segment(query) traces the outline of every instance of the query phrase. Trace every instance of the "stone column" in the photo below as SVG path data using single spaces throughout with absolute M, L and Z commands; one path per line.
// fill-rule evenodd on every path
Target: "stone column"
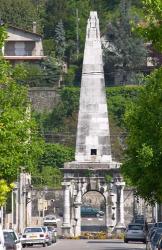
M 108 232 L 109 226 L 109 216 L 108 203 L 108 199 L 106 199 L 105 208 L 105 224 Z
M 125 182 L 122 181 L 120 177 L 119 179 L 117 179 L 116 183 L 115 183 L 117 191 L 117 205 L 116 203 L 117 207 L 117 222 L 116 229 L 120 229 L 125 228 L 124 217 L 124 195 L 123 191 L 124 191 Z
M 81 203 L 82 205 L 81 196 L 81 191 L 79 190 L 76 200 L 74 203 L 75 209 L 75 219 L 74 217 L 75 225 L 75 231 L 74 236 L 76 237 L 81 235 Z
M 111 231 L 112 223 L 112 212 L 111 199 L 110 194 L 109 192 L 105 192 L 107 193 L 103 195 L 106 197 L 105 208 L 105 223 L 107 230 L 107 231 Z
M 112 217 L 111 215 L 112 221 L 112 230 L 115 226 L 117 221 L 116 214 L 116 209 L 117 199 L 116 201 L 117 197 L 115 196 L 117 196 L 115 191 L 113 187 L 113 189 L 111 193 L 110 192 L 112 207 L 111 205 L 111 209 Z
M 70 187 L 71 183 L 69 182 L 63 182 L 62 185 L 64 188 L 64 212 L 63 216 L 62 231 L 62 235 L 66 236 L 70 236 L 71 223 L 70 222 Z

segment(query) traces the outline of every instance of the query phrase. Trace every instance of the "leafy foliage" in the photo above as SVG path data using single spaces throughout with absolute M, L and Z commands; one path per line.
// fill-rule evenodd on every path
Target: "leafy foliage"
M 162 27 L 161 23 L 162 17 L 162 1 L 160 0 L 142 0 L 144 7 L 145 21 L 145 25 L 141 24 L 138 29 L 139 29 L 140 33 L 145 37 L 147 41 L 151 41 L 154 46 L 158 51 L 162 51 L 162 42 L 161 44 L 162 38 Z
M 41 171 L 36 173 L 36 174 L 32 175 L 32 184 L 36 187 L 42 188 L 43 187 L 56 188 L 60 188 L 61 186 L 61 182 L 63 178 L 63 175 L 60 169 L 56 167 L 48 166 L 44 166 Z
M 48 59 L 44 61 L 39 64 L 22 63 L 15 66 L 13 73 L 14 74 L 14 78 L 18 83 L 30 86 L 30 87 L 49 86 L 53 87 L 58 85 L 58 83 L 60 75 L 60 68 L 54 57 L 49 57 Z
M 6 180 L 9 184 L 16 179 L 20 167 L 23 166 L 25 167 L 27 171 L 32 171 L 36 166 L 37 160 L 39 156 L 42 152 L 42 140 L 38 137 L 37 132 L 37 128 L 35 123 L 30 116 L 30 112 L 27 88 L 21 86 L 16 83 L 14 79 L 13 68 L 2 58 L 0 58 L 0 85 L 1 83 L 0 92 L 0 156 L 0 178 Z M 0 27 L 1 33 L 1 41 L 3 41 L 3 29 L 4 28 Z
M 127 143 L 128 147 L 126 151 L 125 163 L 122 167 L 122 171 L 124 175 L 137 190 L 138 194 L 150 202 L 155 201 L 162 202 L 162 182 L 161 178 L 162 174 L 162 130 L 161 126 L 162 122 L 162 78 L 162 68 L 157 70 L 148 77 L 146 79 L 146 86 L 142 88 L 141 92 L 138 99 L 135 103 L 130 105 L 126 113 L 125 117 L 125 121 L 127 126 L 128 132 L 128 138 Z
M 42 170 L 45 166 L 49 166 L 55 168 L 63 168 L 64 161 L 65 162 L 72 161 L 74 158 L 74 153 L 73 149 L 66 147 L 63 146 L 58 144 L 46 144 L 45 147 L 44 153 L 41 158 L 39 162 L 39 168 Z
M 8 185 L 6 181 L 4 179 L 0 179 L 0 206 L 4 205 L 7 199 L 7 195 L 11 190 L 13 187 L 12 183 L 11 185 Z
M 126 86 L 124 87 L 115 87 L 107 88 L 106 91 L 108 106 L 109 112 L 115 119 L 115 120 L 120 127 L 124 127 L 124 123 L 123 119 L 126 108 L 129 104 L 130 102 L 135 101 L 141 89 L 141 87 L 139 86 Z
M 39 11 L 40 9 L 38 5 L 36 6 L 33 2 L 32 0 L 27 0 L 29 1 L 23 0 L 10 0 L 4 1 L 6 0 L 0 0 L 0 7 L 1 5 L 0 12 L 0 16 L 2 20 L 6 23 L 11 25 L 29 30 L 32 30 L 32 25 L 33 21 L 36 21 L 37 22 L 39 31 L 41 30 L 40 19 L 41 19 Z
M 65 51 L 65 45 L 66 47 L 65 38 L 65 33 L 63 23 L 61 19 L 56 26 L 55 33 L 56 50 L 56 54 L 58 59 L 58 61 L 62 63 L 64 59 Z
M 39 160 L 39 168 L 34 174 L 32 178 L 32 184 L 38 187 L 42 187 L 45 186 L 55 188 L 60 188 L 63 175 L 60 169 L 63 168 L 64 162 L 72 161 L 74 158 L 74 151 L 72 148 L 57 144 L 46 144 L 45 147 L 44 152 L 42 156 Z
M 28 110 L 28 106 L 27 89 L 18 85 L 11 79 L 7 84 L 3 84 L 0 89 L 0 108 L 1 112 L 0 117 L 0 142 L 1 140 L 0 149 L 0 176 L 10 182 L 16 179 L 20 166 L 25 166 L 27 171 L 31 171 L 33 167 L 35 167 L 38 157 L 42 150 L 41 147 L 41 142 L 37 135 L 37 130 L 34 121 L 30 120 L 30 115 Z
M 120 1 L 119 16 L 110 22 L 107 28 L 106 37 L 107 42 L 106 42 L 104 50 L 104 57 L 106 65 L 105 66 L 105 70 L 108 74 L 107 80 L 111 80 L 111 84 L 114 83 L 114 79 L 115 75 L 117 75 L 121 84 L 138 84 L 138 79 L 137 74 L 139 70 L 140 73 L 140 67 L 144 65 L 146 56 L 146 51 L 144 47 L 144 44 L 141 38 L 137 37 L 137 35 L 132 32 L 131 25 L 131 21 L 134 17 L 130 17 L 130 1 L 122 0 Z

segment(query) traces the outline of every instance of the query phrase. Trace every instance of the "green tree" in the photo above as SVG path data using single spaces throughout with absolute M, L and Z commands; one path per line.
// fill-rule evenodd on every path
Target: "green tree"
M 36 187 L 40 187 L 40 188 L 44 187 L 55 188 L 61 188 L 61 182 L 63 178 L 63 174 L 59 168 L 51 166 L 44 166 L 41 170 L 41 171 L 36 173 L 36 175 L 33 175 L 32 178 L 32 184 Z
M 43 61 L 39 64 L 23 63 L 19 64 L 15 66 L 13 72 L 14 78 L 18 83 L 30 86 L 30 87 L 45 86 L 53 86 L 58 85 L 59 80 L 60 76 L 60 67 L 57 62 L 55 58 L 51 56 L 49 56 L 48 59 L 47 59 Z
M 26 87 L 21 86 L 16 83 L 13 77 L 13 69 L 1 56 L 0 61 L 0 125 L 0 179 L 5 179 L 9 183 L 16 180 L 18 171 L 21 166 L 25 167 L 27 171 L 32 171 L 35 169 L 37 161 L 39 156 L 42 152 L 42 140 L 38 137 L 37 132 L 37 127 L 34 121 L 30 116 L 30 108 L 28 97 L 28 92 Z M 1 41 L 3 36 L 3 27 L 0 27 Z
M 125 161 L 122 167 L 122 171 L 126 179 L 131 185 L 137 189 L 138 194 L 150 202 L 156 201 L 158 202 L 162 202 L 162 134 L 162 68 L 160 68 L 146 78 L 146 86 L 143 87 L 138 99 L 136 103 L 132 104 L 128 109 L 125 115 L 125 120 L 128 131 L 127 148 L 126 152 Z
M 4 179 L 0 179 L 0 206 L 3 206 L 6 202 L 7 198 L 7 194 L 10 192 L 13 187 L 12 183 L 10 186 Z
M 0 125 L 1 123 L 0 132 L 0 177 L 6 179 L 9 183 L 16 179 L 18 171 L 21 166 L 25 167 L 27 171 L 31 171 L 35 168 L 38 157 L 42 150 L 41 147 L 41 142 L 37 135 L 37 131 L 36 124 L 31 120 L 30 116 L 28 96 L 27 89 L 23 87 L 16 84 L 13 79 L 9 79 L 8 83 L 2 83 L 0 90 L 0 108 L 1 112 L 0 117 Z
M 30 30 L 32 30 L 32 25 L 33 21 L 36 21 L 38 25 L 37 25 L 39 30 L 41 30 L 40 23 L 40 17 L 38 12 L 37 11 L 37 7 L 33 2 L 32 0 L 27 0 L 29 1 L 23 0 L 10 0 L 4 1 L 6 0 L 0 0 L 0 7 L 1 5 L 0 12 L 0 16 L 3 21 L 8 24 L 22 28 Z
M 59 168 L 63 168 L 63 164 L 66 162 L 71 161 L 74 159 L 74 150 L 68 147 L 62 146 L 64 145 L 54 144 L 46 144 L 44 153 L 41 158 L 39 162 L 39 166 L 41 170 L 45 167 L 48 166 L 55 168 L 55 167 Z
M 56 26 L 55 33 L 56 50 L 56 55 L 58 59 L 58 60 L 60 63 L 61 64 L 63 63 L 65 54 L 65 45 L 66 47 L 65 38 L 65 32 L 62 20 L 60 20 Z
M 153 45 L 158 51 L 162 51 L 162 27 L 161 23 L 162 17 L 162 1 L 160 0 L 142 0 L 143 4 L 143 8 L 145 16 L 144 22 L 145 20 L 145 25 L 139 25 L 139 30 L 143 36 L 144 36 L 147 41 L 151 41 Z
M 105 69 L 106 73 L 106 78 L 111 84 L 114 83 L 114 75 L 120 75 L 120 84 L 134 84 L 138 83 L 137 73 L 140 72 L 140 67 L 144 65 L 146 56 L 146 51 L 144 45 L 143 40 L 136 35 L 136 34 L 132 32 L 131 27 L 131 22 L 133 19 L 133 17 L 130 17 L 130 1 L 120 0 L 119 16 L 110 23 L 109 23 L 106 34 L 105 33 L 107 42 L 104 49 Z

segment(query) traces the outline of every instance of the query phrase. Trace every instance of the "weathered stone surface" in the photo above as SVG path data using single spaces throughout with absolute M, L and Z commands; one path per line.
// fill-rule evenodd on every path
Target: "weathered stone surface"
M 77 170 L 82 169 L 97 169 L 95 170 L 100 169 L 119 169 L 121 164 L 117 162 L 113 162 L 107 163 L 101 162 L 103 163 L 95 162 L 96 163 L 90 162 L 92 163 L 88 162 L 84 163 L 85 162 L 80 163 L 74 162 L 68 162 L 64 164 L 64 169 L 79 169 Z
M 55 106 L 57 106 L 58 103 L 60 98 L 58 92 L 58 90 L 54 88 L 50 87 L 33 87 L 29 89 L 29 97 L 31 101 L 32 105 L 32 107 L 35 111 L 40 112 L 51 112 Z

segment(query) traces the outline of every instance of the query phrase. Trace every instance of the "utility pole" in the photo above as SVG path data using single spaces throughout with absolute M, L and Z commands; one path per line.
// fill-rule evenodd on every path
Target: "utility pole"
M 76 8 L 76 45 L 77 59 L 78 61 L 79 55 L 79 19 L 78 12 L 78 8 Z

